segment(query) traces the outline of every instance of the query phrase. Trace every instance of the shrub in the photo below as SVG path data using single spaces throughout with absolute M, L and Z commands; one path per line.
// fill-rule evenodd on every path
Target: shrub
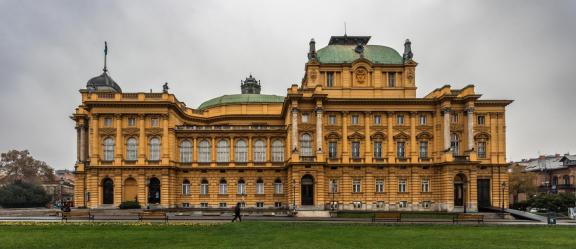
M 120 209 L 140 209 L 141 207 L 141 205 L 136 201 L 124 201 L 126 202 L 122 202 L 119 206 Z
M 543 208 L 551 211 L 560 212 L 566 212 L 569 207 L 574 207 L 576 199 L 573 193 L 562 193 L 558 194 L 541 194 L 531 198 L 526 201 L 526 206 L 536 208 Z
M 40 207 L 44 206 L 49 202 L 51 198 L 45 191 L 42 187 L 29 183 L 28 183 L 18 181 L 11 184 L 6 185 L 0 188 L 0 204 L 2 207 L 9 208 L 34 207 Z

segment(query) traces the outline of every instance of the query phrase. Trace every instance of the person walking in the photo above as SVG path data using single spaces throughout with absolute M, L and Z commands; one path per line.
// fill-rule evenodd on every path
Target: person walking
M 239 222 L 243 221 L 241 219 L 241 204 L 238 202 L 234 209 L 234 217 L 232 221 L 233 222 L 234 222 L 238 219 Z

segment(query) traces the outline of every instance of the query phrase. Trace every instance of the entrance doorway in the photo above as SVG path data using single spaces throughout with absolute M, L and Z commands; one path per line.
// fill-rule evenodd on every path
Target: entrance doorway
M 159 204 L 160 202 L 160 181 L 158 178 L 152 177 L 154 178 L 150 178 L 149 183 L 148 202 L 150 204 Z
M 461 174 L 459 174 L 455 176 L 454 181 L 454 206 L 456 207 L 460 207 L 464 206 L 465 200 L 465 189 L 466 179 L 465 175 Z
M 102 190 L 103 188 L 102 194 L 103 192 L 102 204 L 114 204 L 114 185 L 112 179 L 108 178 L 105 178 L 102 183 Z
M 302 177 L 301 182 L 301 205 L 314 205 L 314 178 L 310 175 L 306 175 Z
M 490 179 L 478 179 L 477 182 L 477 190 L 478 208 L 481 209 L 491 207 L 490 192 Z

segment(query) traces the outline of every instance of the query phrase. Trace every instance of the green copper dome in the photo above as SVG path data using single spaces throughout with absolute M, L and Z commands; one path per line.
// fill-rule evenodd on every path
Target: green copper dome
M 317 51 L 317 58 L 320 63 L 350 63 L 360 58 L 360 54 L 355 51 L 356 45 L 329 45 Z M 376 64 L 403 64 L 403 58 L 397 51 L 389 47 L 378 45 L 366 45 L 363 52 L 364 58 Z
M 211 107 L 229 104 L 254 103 L 284 103 L 284 97 L 275 95 L 255 94 L 235 94 L 233 95 L 225 95 L 215 98 L 209 100 L 202 103 L 198 108 L 200 110 L 206 109 Z

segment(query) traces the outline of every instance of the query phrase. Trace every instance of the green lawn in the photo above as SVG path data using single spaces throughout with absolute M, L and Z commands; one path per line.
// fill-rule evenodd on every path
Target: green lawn
M 523 226 L 499 226 L 485 225 L 481 226 L 461 225 L 412 225 L 304 223 L 276 222 L 245 222 L 210 225 L 188 225 L 176 224 L 172 225 L 124 224 L 97 223 L 93 224 L 14 224 L 0 223 L 0 248 L 170 248 L 404 248 L 508 248 L 576 248 L 576 229 L 571 227 Z

